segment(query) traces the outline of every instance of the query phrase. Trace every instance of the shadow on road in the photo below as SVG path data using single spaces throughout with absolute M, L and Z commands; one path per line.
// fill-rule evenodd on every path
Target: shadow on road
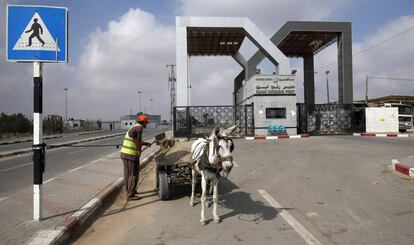
M 266 205 L 264 202 L 252 200 L 251 194 L 243 191 L 238 191 L 238 186 L 228 179 L 224 178 L 221 178 L 219 184 L 220 205 L 233 211 L 226 214 L 219 216 L 223 219 L 229 218 L 234 216 L 238 216 L 239 220 L 259 223 L 262 220 L 271 220 L 277 217 L 278 213 L 282 211 Z M 191 186 L 187 185 L 183 185 L 174 187 L 173 194 L 170 200 L 174 200 L 190 196 L 191 192 Z M 195 205 L 200 205 L 200 200 L 201 190 L 196 187 L 196 200 Z M 208 207 L 212 206 L 212 198 L 209 194 L 207 201 L 207 205 Z
M 267 206 L 261 201 L 256 201 L 252 200 L 250 193 L 245 192 L 241 191 L 237 191 L 221 196 L 221 205 L 233 211 L 228 213 L 221 216 L 222 220 L 223 219 L 229 218 L 237 215 L 239 220 L 253 222 L 258 223 L 262 220 L 271 220 L 277 217 L 279 212 L 275 208 Z
M 252 200 L 251 194 L 243 191 L 233 191 L 239 188 L 228 179 L 222 178 L 219 189 L 220 191 L 220 204 L 226 208 L 232 210 L 232 211 L 228 213 L 220 216 L 223 219 L 229 218 L 237 215 L 239 220 L 253 222 L 258 223 L 262 220 L 271 220 L 277 217 L 279 211 L 272 207 L 265 205 L 265 203 L 258 201 Z

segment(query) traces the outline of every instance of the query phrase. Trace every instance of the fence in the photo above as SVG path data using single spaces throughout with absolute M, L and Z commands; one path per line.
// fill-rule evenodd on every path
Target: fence
M 184 106 L 174 107 L 173 114 L 174 136 L 177 137 L 188 137 L 186 138 L 205 136 L 210 134 L 216 125 L 222 128 L 228 128 L 238 123 L 239 125 L 236 132 L 239 136 L 250 136 L 254 135 L 254 114 L 253 105 L 233 106 Z
M 297 104 L 297 111 L 298 133 L 308 133 L 314 135 L 334 135 L 351 134 L 355 132 L 363 132 L 365 128 L 365 105 L 349 104 L 317 104 L 313 105 Z

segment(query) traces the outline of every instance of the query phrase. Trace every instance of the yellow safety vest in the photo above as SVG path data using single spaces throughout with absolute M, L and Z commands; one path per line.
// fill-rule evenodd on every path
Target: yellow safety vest
M 138 123 L 137 123 L 127 131 L 124 139 L 122 147 L 120 152 L 126 154 L 134 156 L 137 156 L 138 150 L 131 137 L 129 137 L 129 131 L 133 128 L 137 126 L 143 126 Z M 144 142 L 142 133 L 141 136 L 141 142 Z

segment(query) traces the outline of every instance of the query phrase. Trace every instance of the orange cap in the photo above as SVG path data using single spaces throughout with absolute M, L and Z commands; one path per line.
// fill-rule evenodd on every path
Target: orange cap
M 149 122 L 149 119 L 147 115 L 143 114 L 142 114 L 138 116 L 138 122 L 142 122 L 147 123 Z

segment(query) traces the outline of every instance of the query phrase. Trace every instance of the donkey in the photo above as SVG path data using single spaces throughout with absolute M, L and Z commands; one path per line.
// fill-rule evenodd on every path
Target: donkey
M 206 139 L 202 138 L 197 139 L 192 145 L 191 150 L 192 176 L 192 191 L 190 199 L 190 206 L 194 206 L 194 194 L 196 182 L 198 175 L 201 175 L 201 185 L 202 189 L 201 204 L 201 218 L 200 222 L 202 226 L 206 224 L 204 210 L 205 210 L 207 195 L 207 183 L 209 182 L 211 187 L 213 188 L 213 217 L 215 223 L 220 223 L 220 219 L 217 214 L 218 194 L 218 183 L 220 176 L 220 172 L 223 170 L 227 178 L 233 166 L 233 159 L 231 153 L 234 149 L 233 141 L 228 137 L 234 132 L 238 125 L 236 125 L 222 131 L 217 126 L 213 131 L 209 138 Z

